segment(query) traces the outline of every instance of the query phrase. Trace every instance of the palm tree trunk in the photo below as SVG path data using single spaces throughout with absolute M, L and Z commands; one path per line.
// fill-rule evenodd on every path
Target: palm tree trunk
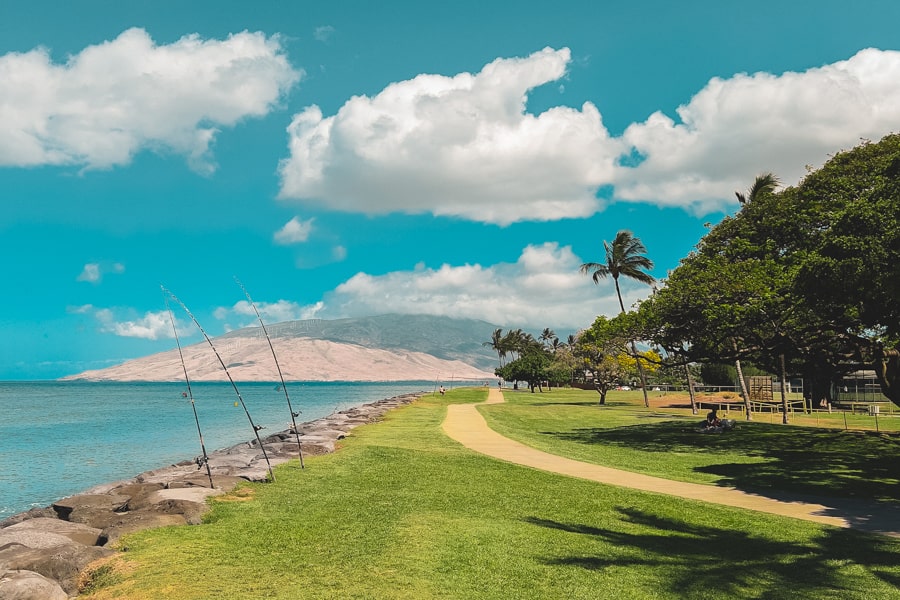
M 635 359 L 641 383 L 641 387 L 643 394 L 644 402 L 646 409 L 650 406 L 648 397 L 645 373 L 636 349 L 636 343 L 632 339 L 631 344 L 632 352 Z M 625 310 L 623 301 L 618 281 L 618 277 L 613 277 L 618 299 L 620 306 L 621 314 L 625 314 Z

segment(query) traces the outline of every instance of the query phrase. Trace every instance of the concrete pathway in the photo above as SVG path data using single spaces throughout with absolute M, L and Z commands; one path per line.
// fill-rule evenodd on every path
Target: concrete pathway
M 675 481 L 578 461 L 546 453 L 502 436 L 491 429 L 477 409 L 478 404 L 449 405 L 443 428 L 447 435 L 472 450 L 505 461 L 542 470 L 612 485 L 791 517 L 839 527 L 851 528 L 900 537 L 900 510 L 894 507 L 847 500 L 818 498 L 814 499 L 795 497 L 779 493 L 780 499 L 744 492 L 734 488 Z M 486 405 L 504 402 L 502 391 L 491 388 Z

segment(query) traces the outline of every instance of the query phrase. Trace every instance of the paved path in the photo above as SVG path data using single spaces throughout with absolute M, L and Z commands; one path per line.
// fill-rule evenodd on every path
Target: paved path
M 578 461 L 546 453 L 507 438 L 490 429 L 477 409 L 477 404 L 449 405 L 443 428 L 447 435 L 474 451 L 502 460 L 542 470 L 618 486 L 791 517 L 841 527 L 858 529 L 900 537 L 900 509 L 862 502 L 818 498 L 813 501 L 801 498 L 779 499 L 748 493 L 732 488 L 675 481 Z M 502 403 L 504 399 L 501 390 L 491 388 L 486 404 Z

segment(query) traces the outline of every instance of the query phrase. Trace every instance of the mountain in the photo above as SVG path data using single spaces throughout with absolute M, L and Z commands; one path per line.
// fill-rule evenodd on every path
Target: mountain
M 262 327 L 248 327 L 213 338 L 213 345 L 235 381 L 278 381 L 278 365 L 286 381 L 487 380 L 493 378 L 493 370 L 497 365 L 496 353 L 482 345 L 497 327 L 482 321 L 422 315 L 384 315 L 350 319 L 289 321 L 266 326 L 278 359 L 276 366 Z M 120 381 L 173 381 L 184 379 L 184 371 L 177 349 L 133 360 L 107 369 L 88 371 L 67 377 L 63 380 Z M 210 346 L 204 341 L 183 348 L 184 362 L 191 379 L 195 381 L 227 381 L 227 376 Z

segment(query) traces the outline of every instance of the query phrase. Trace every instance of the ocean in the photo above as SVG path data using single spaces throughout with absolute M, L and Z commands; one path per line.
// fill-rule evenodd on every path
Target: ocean
M 61 498 L 78 493 L 96 485 L 117 481 L 201 455 L 197 426 L 184 383 L 0 382 L 0 498 L 0 520 L 33 507 L 44 507 Z M 293 408 L 302 412 L 296 422 L 315 420 L 339 410 L 403 394 L 434 389 L 434 381 L 377 383 L 361 382 L 303 382 L 286 384 Z M 231 446 L 255 438 L 246 415 L 231 384 L 192 382 L 191 387 L 207 452 Z M 283 390 L 275 383 L 237 383 L 237 387 L 255 424 L 263 426 L 261 437 L 287 429 L 291 420 Z

